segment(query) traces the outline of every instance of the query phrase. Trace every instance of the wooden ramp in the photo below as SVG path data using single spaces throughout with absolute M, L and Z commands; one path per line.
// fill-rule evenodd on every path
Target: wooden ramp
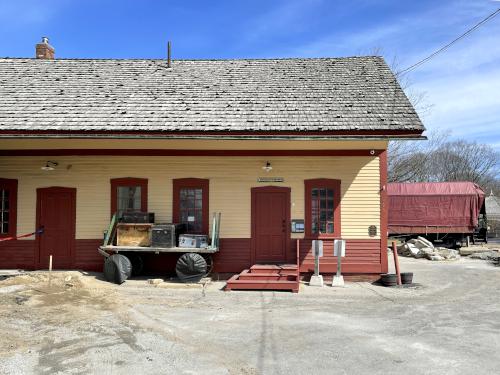
M 299 272 L 296 264 L 257 264 L 248 269 L 244 270 L 239 274 L 235 275 L 228 280 L 225 289 L 226 291 L 235 290 L 289 290 L 297 294 L 299 290 Z

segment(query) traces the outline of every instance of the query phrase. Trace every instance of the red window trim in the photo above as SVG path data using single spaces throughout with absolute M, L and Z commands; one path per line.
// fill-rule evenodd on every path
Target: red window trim
M 340 238 L 341 234 L 341 208 L 340 199 L 341 181 L 336 179 L 328 179 L 323 178 L 319 179 L 314 179 L 304 180 L 305 186 L 305 237 L 310 239 L 333 238 Z M 313 188 L 321 188 L 321 187 L 334 189 L 334 232 L 330 234 L 314 234 L 311 229 L 312 217 L 311 196 Z
M 141 186 L 141 212 L 148 212 L 148 205 L 147 207 L 148 199 L 148 179 L 127 177 L 125 178 L 116 178 L 110 180 L 111 186 L 111 216 L 115 214 L 117 210 L 117 192 L 119 186 Z
M 9 196 L 9 228 L 8 233 L 0 234 L 0 238 L 11 237 L 17 235 L 17 201 L 18 179 L 8 179 L 0 178 L 0 188 L 4 189 L 8 189 L 10 193 Z
M 182 178 L 180 179 L 173 179 L 173 200 L 172 198 L 173 205 L 172 209 L 173 213 L 173 223 L 180 223 L 180 190 L 183 188 L 202 188 L 202 234 L 209 234 L 209 179 L 189 178 Z

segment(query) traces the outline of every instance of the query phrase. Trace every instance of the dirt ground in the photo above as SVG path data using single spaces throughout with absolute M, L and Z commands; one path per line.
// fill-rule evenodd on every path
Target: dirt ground
M 222 292 L 223 282 L 189 285 L 170 283 L 150 285 L 144 280 L 130 280 L 120 286 L 101 281 L 100 275 L 77 272 L 56 272 L 49 287 L 47 272 L 30 273 L 0 281 L 0 374 L 304 374 L 374 374 L 494 374 L 500 367 L 500 269 L 485 261 L 463 258 L 452 263 L 400 258 L 402 271 L 414 271 L 416 286 L 409 288 L 386 288 L 368 283 L 349 283 L 343 288 L 301 286 L 300 294 L 284 292 Z

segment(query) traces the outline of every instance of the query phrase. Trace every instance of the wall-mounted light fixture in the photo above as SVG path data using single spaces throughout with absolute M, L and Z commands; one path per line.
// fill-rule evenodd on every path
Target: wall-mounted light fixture
M 268 161 L 267 161 L 265 166 L 264 166 L 261 168 L 267 172 L 270 172 L 272 169 L 271 163 Z
M 51 171 L 55 169 L 58 165 L 58 163 L 56 162 L 51 161 L 47 161 L 45 165 L 41 167 L 42 170 L 47 171 Z

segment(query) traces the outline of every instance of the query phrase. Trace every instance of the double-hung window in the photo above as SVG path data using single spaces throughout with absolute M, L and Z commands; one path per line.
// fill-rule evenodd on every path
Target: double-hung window
M 305 180 L 305 233 L 307 237 L 317 238 L 340 237 L 341 230 L 340 225 L 340 180 L 330 179 L 314 179 L 310 180 Z
M 129 178 L 119 178 L 111 180 L 111 214 L 117 213 L 117 217 L 121 217 L 124 212 L 129 211 L 136 211 L 147 212 L 148 179 L 133 178 L 127 177 Z
M 17 221 L 16 217 L 17 195 L 17 180 L 11 179 L 4 179 L 0 178 L 0 237 L 8 237 L 16 235 L 16 227 Z
M 183 179 L 173 179 L 173 222 L 185 224 L 187 233 L 198 234 L 208 234 L 209 210 L 208 204 L 209 182 L 207 179 L 187 178 Z

